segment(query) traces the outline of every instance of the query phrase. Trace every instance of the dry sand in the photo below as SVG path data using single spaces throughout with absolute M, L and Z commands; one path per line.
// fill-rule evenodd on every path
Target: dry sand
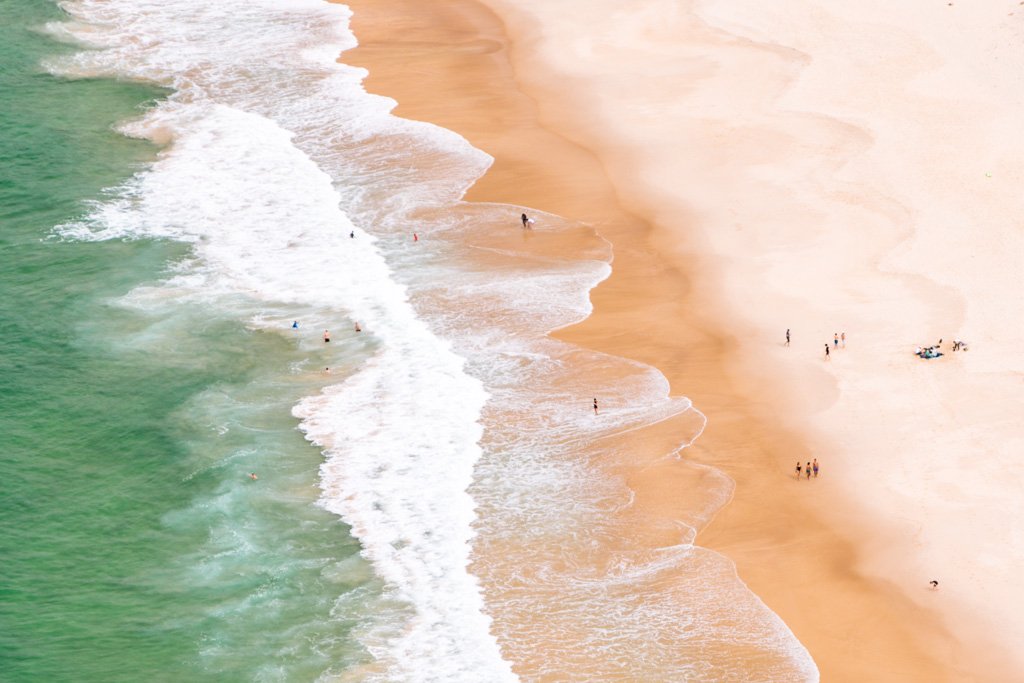
M 656 366 L 709 417 L 709 428 L 687 456 L 716 465 L 737 482 L 734 498 L 697 540 L 735 560 L 740 575 L 808 647 L 826 681 L 1018 681 L 1024 669 L 1012 647 L 1024 637 L 1024 595 L 1011 572 L 1024 555 L 1016 530 L 1024 520 L 1023 477 L 1015 461 L 1023 433 L 1014 418 L 1021 400 L 1021 286 L 1024 150 L 1019 18 L 1012 3 L 991 3 L 986 9 L 917 0 L 909 3 L 707 2 L 693 6 L 670 0 L 619 4 L 601 0 L 488 0 L 494 11 L 467 0 L 353 2 L 353 27 L 362 45 L 343 59 L 371 70 L 366 89 L 398 100 L 397 115 L 432 122 L 460 133 L 497 160 L 467 198 L 525 205 L 590 223 L 615 245 L 614 275 L 593 292 L 594 315 L 561 338 Z M 641 463 L 624 473 L 642 509 L 671 518 L 675 507 L 673 463 Z M 910 353 L 915 345 L 959 336 L 971 342 L 970 351 L 923 362 Z M 793 479 L 793 464 L 815 457 L 822 461 L 823 477 L 810 482 Z M 849 342 L 825 363 L 821 347 L 842 330 Z M 781 345 L 787 326 L 795 333 L 792 347 Z M 930 578 L 941 580 L 940 592 L 925 589 Z

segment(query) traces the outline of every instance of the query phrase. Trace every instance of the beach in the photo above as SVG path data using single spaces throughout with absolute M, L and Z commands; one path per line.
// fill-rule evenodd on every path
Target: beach
M 367 90 L 397 99 L 396 115 L 449 127 L 496 159 L 466 199 L 526 206 L 591 226 L 614 247 L 613 275 L 590 293 L 595 311 L 586 321 L 555 333 L 558 339 L 653 365 L 708 418 L 707 427 L 681 459 L 715 466 L 734 482 L 731 499 L 697 535 L 697 543 L 731 558 L 740 577 L 807 647 L 824 680 L 1013 680 L 1023 668 L 1013 647 L 1022 634 L 1021 595 L 1011 571 L 1023 554 L 1012 533 L 1024 513 L 1016 496 L 1021 480 L 1013 457 L 1021 438 L 1011 412 L 1019 404 L 1021 363 L 1012 353 L 1021 336 L 1019 264 L 1022 248 L 1015 183 L 1022 175 L 1011 125 L 1021 114 L 1020 97 L 1009 92 L 1021 65 L 1010 49 L 1020 30 L 1012 7 L 984 10 L 919 2 L 901 8 L 788 5 L 771 11 L 754 5 L 648 3 L 628 10 L 610 3 L 463 3 L 351 5 L 360 46 L 341 60 L 368 68 Z M 618 531 L 657 544 L 670 543 L 658 521 L 680 514 L 679 484 L 693 475 L 679 460 L 657 456 L 608 462 L 636 496 Z M 670 425 L 654 426 L 626 449 L 648 454 L 673 441 Z M 794 461 L 821 461 L 822 477 L 797 482 Z M 943 338 L 944 357 L 920 360 L 912 350 Z M 835 333 L 844 333 L 847 342 L 823 356 Z M 968 340 L 969 352 L 950 352 L 953 338 Z M 513 658 L 513 669 L 526 680 L 539 679 Z M 502 618 L 492 612 L 504 652 Z
M 1012 4 L 825 2 L 534 0 L 220 0 L 70 0 L 57 4 L 10 0 L 0 30 L 0 157 L 0 235 L 10 254 L 1 273 L 5 501 L 0 516 L 7 584 L 0 669 L 12 683 L 46 680 L 318 680 L 342 683 L 552 681 L 1018 681 L 1023 671 L 1024 597 L 1013 572 L 1023 559 L 1020 449 L 1022 256 L 1022 8 Z

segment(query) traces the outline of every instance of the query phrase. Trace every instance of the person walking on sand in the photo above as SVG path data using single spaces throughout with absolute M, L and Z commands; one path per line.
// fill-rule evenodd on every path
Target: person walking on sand
M 812 474 L 811 463 L 807 461 L 805 469 L 806 476 L 807 477 L 805 478 L 810 479 Z
M 593 406 L 594 414 L 597 416 L 599 412 L 598 401 L 595 397 L 593 400 Z
M 819 473 L 819 465 L 817 460 L 816 457 L 813 461 L 813 475 L 816 479 L 817 478 Z
M 937 590 L 939 585 L 937 580 L 933 580 L 929 581 L 930 590 Z
M 830 355 L 830 350 L 828 345 L 827 343 L 823 346 L 825 346 L 825 354 L 826 360 L 828 360 Z
M 797 461 L 795 469 L 796 473 L 796 477 L 798 481 L 801 479 L 802 470 L 802 466 L 800 462 L 801 461 Z
M 786 341 L 785 342 L 785 346 L 790 346 L 790 330 L 788 327 L 786 330 L 785 337 Z
M 840 336 L 841 346 L 843 348 L 845 348 L 845 344 L 846 340 L 845 332 L 841 332 Z
M 838 348 L 839 344 L 839 338 L 838 333 L 834 333 L 834 339 L 833 344 L 834 342 L 834 348 Z
M 330 341 L 330 336 L 329 331 L 325 329 L 324 331 L 323 338 L 325 343 L 329 343 Z

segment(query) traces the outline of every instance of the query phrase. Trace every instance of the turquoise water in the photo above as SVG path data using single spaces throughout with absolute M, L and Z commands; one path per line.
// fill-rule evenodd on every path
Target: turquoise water
M 63 81 L 43 72 L 42 59 L 69 50 L 32 29 L 61 16 L 55 6 L 35 0 L 7 0 L 0 25 L 0 317 L 0 433 L 3 437 L 0 465 L 0 680 L 9 681 L 229 680 L 312 680 L 327 669 L 349 665 L 364 657 L 352 634 L 378 589 L 345 525 L 315 504 L 320 453 L 298 434 L 289 407 L 323 380 L 308 372 L 282 376 L 281 367 L 320 361 L 282 336 L 251 332 L 235 320 L 207 318 L 201 310 L 157 311 L 121 303 L 130 290 L 165 276 L 167 265 L 184 254 L 182 246 L 148 241 L 73 242 L 53 238 L 53 227 L 84 214 L 87 200 L 97 199 L 156 156 L 154 146 L 119 135 L 112 126 L 141 112 L 164 94 L 154 88 L 105 80 Z

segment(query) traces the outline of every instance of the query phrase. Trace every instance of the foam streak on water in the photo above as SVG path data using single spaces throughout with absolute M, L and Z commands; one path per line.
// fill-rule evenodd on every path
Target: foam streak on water
M 308 130 L 325 95 L 332 118 L 362 127 L 387 110 L 358 89 L 358 73 L 333 63 L 337 42 L 328 50 L 297 49 L 303 45 L 274 43 L 287 36 L 307 42 L 309 33 L 338 31 L 344 20 L 342 9 L 317 3 L 177 3 L 71 2 L 65 8 L 83 23 L 51 28 L 100 49 L 52 67 L 70 75 L 108 75 L 146 79 L 175 88 L 175 95 L 127 129 L 133 134 L 171 142 L 159 161 L 95 210 L 82 224 L 64 227 L 67 235 L 85 239 L 156 237 L 191 242 L 194 254 L 164 286 L 184 303 L 222 308 L 239 297 L 285 311 L 291 305 L 314 311 L 317 326 L 348 329 L 358 319 L 377 346 L 370 360 L 344 382 L 302 402 L 295 411 L 308 438 L 325 449 L 327 460 L 322 469 L 323 504 L 346 519 L 394 598 L 413 607 L 406 622 L 366 644 L 382 665 L 379 675 L 387 680 L 513 680 L 489 630 L 476 581 L 466 572 L 474 504 L 466 492 L 480 450 L 478 417 L 487 396 L 479 381 L 463 372 L 463 361 L 416 316 L 403 287 L 395 281 L 374 240 L 343 212 L 333 181 L 294 143 L 295 134 L 280 125 L 303 117 Z M 294 73 L 308 71 L 302 88 L 294 86 Z M 344 111 L 362 105 L 365 111 Z

